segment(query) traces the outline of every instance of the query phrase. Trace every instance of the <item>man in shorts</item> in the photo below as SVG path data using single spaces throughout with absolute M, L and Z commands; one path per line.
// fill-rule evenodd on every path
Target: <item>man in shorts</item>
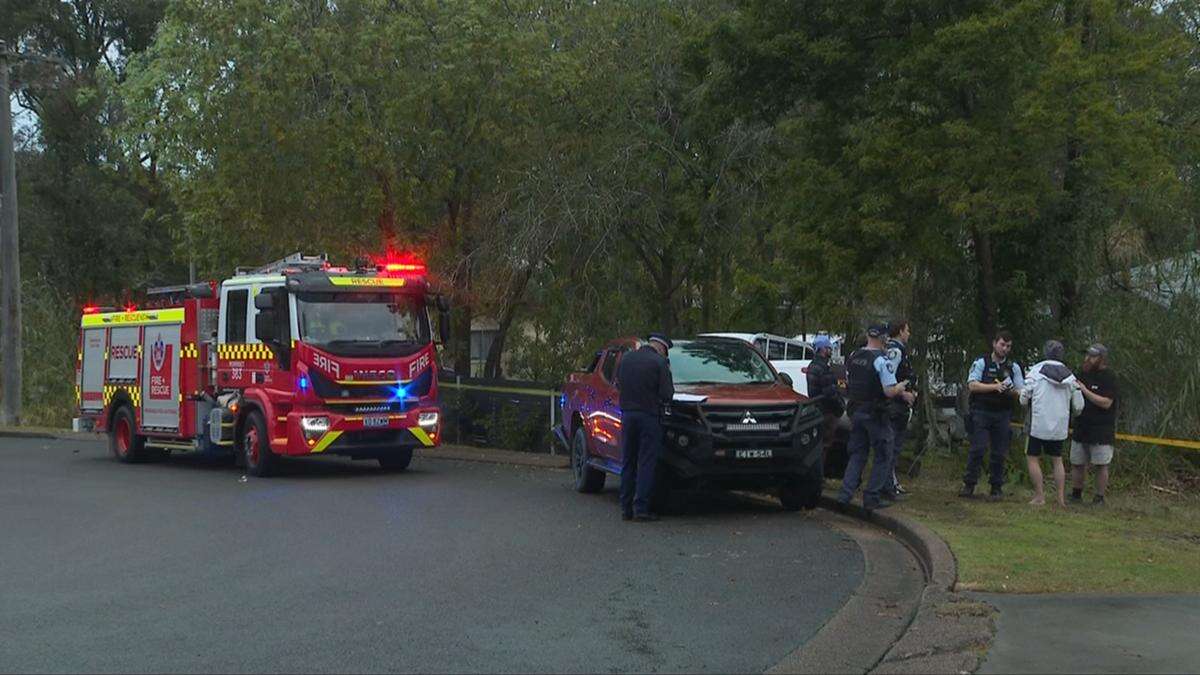
M 1052 339 L 1044 345 L 1044 360 L 1033 366 L 1025 376 L 1025 387 L 1020 391 L 1019 398 L 1022 405 L 1029 405 L 1027 444 L 1027 464 L 1035 495 L 1029 504 L 1036 506 L 1045 505 L 1044 482 L 1040 459 L 1043 454 L 1051 458 L 1058 506 L 1065 507 L 1064 495 L 1065 473 L 1062 458 L 1063 443 L 1067 439 L 1071 412 L 1081 412 L 1084 404 L 1083 396 L 1075 386 L 1076 378 L 1063 362 L 1064 348 L 1061 342 Z
M 1070 456 L 1073 472 L 1073 491 L 1069 501 L 1073 503 L 1081 503 L 1088 465 L 1096 466 L 1096 478 L 1094 504 L 1104 505 L 1109 476 L 1109 468 L 1114 452 L 1118 391 L 1118 383 L 1109 366 L 1109 351 L 1104 345 L 1097 343 L 1088 348 L 1076 386 L 1084 396 L 1084 407 L 1075 424 Z

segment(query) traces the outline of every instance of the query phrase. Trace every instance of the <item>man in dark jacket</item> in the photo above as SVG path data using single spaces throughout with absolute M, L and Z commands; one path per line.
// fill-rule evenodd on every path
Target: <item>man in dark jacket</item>
M 658 521 L 658 516 L 650 511 L 650 501 L 654 486 L 656 466 L 663 449 L 662 412 L 670 403 L 675 393 L 667 355 L 672 343 L 665 335 L 651 334 L 646 345 L 625 355 L 618 366 L 617 383 L 622 420 L 622 469 L 620 487 L 620 500 L 623 520 Z
M 830 361 L 832 354 L 832 344 L 828 335 L 819 335 L 813 342 L 815 354 L 806 370 L 807 387 L 808 395 L 812 398 L 820 397 L 819 406 L 823 414 L 824 422 L 822 429 L 823 438 L 822 449 L 822 466 L 834 439 L 838 420 L 844 412 L 844 403 L 837 386 L 837 376 L 834 372 Z

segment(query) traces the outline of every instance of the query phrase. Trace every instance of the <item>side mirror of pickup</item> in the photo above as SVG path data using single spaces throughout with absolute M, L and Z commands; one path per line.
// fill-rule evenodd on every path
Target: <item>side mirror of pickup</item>
M 794 388 L 794 383 L 793 379 L 789 374 L 781 371 L 778 375 L 778 380 L 785 384 L 790 388 Z

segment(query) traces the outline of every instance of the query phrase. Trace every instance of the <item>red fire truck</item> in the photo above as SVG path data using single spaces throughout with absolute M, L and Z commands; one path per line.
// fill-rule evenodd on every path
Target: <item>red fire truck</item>
M 405 470 L 416 448 L 437 446 L 440 434 L 436 355 L 430 320 L 431 309 L 437 309 L 439 334 L 444 344 L 448 325 L 446 300 L 428 288 L 425 264 L 411 256 L 390 256 L 381 262 L 358 261 L 353 268 L 331 266 L 326 256 L 293 255 L 255 270 L 243 270 L 218 285 L 214 282 L 150 289 L 143 307 L 83 308 L 76 373 L 77 429 L 107 432 L 112 453 L 122 462 L 133 462 L 177 451 L 235 455 L 252 476 L 270 476 L 281 457 L 333 454 L 378 461 L 386 469 Z

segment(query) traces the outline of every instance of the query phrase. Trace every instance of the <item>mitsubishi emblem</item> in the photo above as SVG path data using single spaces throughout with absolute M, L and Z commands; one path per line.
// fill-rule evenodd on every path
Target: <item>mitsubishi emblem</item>
M 740 423 L 744 425 L 749 424 L 758 424 L 757 420 L 750 411 L 746 411 L 744 416 Z

